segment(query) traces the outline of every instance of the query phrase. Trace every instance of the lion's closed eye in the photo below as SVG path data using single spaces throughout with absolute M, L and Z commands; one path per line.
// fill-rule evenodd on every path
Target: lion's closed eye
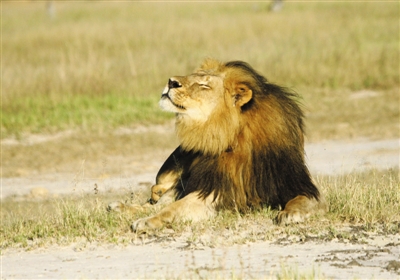
M 205 89 L 211 89 L 211 87 L 207 84 L 200 83 L 199 86 L 200 88 Z

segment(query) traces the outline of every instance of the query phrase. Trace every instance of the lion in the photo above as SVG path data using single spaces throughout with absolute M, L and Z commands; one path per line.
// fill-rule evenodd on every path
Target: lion
M 148 204 L 165 206 L 155 215 L 137 220 L 131 225 L 134 232 L 145 232 L 160 228 L 179 220 L 199 221 L 213 217 L 222 209 L 234 210 L 243 213 L 263 207 L 269 207 L 280 210 L 276 218 L 278 224 L 300 222 L 314 213 L 327 211 L 327 206 L 318 189 L 313 182 L 305 162 L 304 149 L 304 115 L 297 101 L 298 95 L 270 82 L 246 63 L 241 61 L 233 61 L 225 63 L 212 59 L 206 59 L 194 73 L 186 76 L 175 76 L 170 78 L 161 96 L 160 107 L 164 110 L 175 113 L 176 117 L 175 128 L 180 144 L 167 159 L 158 172 Z M 115 204 L 110 207 L 116 209 L 128 208 L 137 209 L 128 205 Z

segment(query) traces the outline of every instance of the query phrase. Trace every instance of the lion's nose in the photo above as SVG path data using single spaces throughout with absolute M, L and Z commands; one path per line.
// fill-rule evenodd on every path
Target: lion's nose
M 168 83 L 168 87 L 169 89 L 173 88 L 177 88 L 182 87 L 182 84 L 172 78 L 170 79 L 169 79 Z

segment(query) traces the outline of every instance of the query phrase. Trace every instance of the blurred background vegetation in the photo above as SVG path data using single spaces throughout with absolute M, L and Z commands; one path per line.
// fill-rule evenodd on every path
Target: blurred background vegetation
M 268 3 L 252 3 L 168 2 L 164 3 L 130 2 L 85 2 L 53 1 L 50 12 L 46 12 L 46 2 L 39 1 L 17 2 L 2 1 L 2 55 L 1 60 L 2 92 L 2 138 L 17 137 L 27 133 L 49 133 L 70 129 L 83 129 L 87 131 L 107 131 L 123 126 L 160 123 L 172 119 L 173 115 L 162 112 L 156 103 L 169 76 L 187 74 L 194 70 L 205 57 L 213 57 L 223 61 L 245 60 L 272 82 L 291 88 L 302 95 L 312 139 L 359 136 L 378 137 L 399 137 L 399 3 L 379 2 L 286 2 L 280 12 L 268 12 Z M 372 98 L 350 98 L 353 93 L 360 93 Z

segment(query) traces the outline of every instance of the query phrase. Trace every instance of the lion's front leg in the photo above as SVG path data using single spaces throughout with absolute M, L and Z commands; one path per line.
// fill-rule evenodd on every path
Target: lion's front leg
M 313 214 L 320 213 L 325 213 L 328 209 L 327 203 L 325 201 L 322 196 L 319 201 L 313 198 L 308 198 L 302 195 L 299 195 L 287 202 L 284 209 L 278 213 L 278 215 L 276 219 L 278 224 L 285 224 L 301 222 Z
M 125 212 L 135 213 L 155 204 L 159 205 L 171 203 L 175 199 L 173 190 L 177 183 L 181 175 L 182 170 L 178 167 L 173 159 L 177 157 L 174 155 L 178 153 L 175 151 L 164 164 L 160 170 L 157 175 L 156 184 L 151 187 L 151 192 L 150 197 L 146 203 L 142 205 L 137 205 L 118 201 L 110 203 L 107 208 L 108 211 Z
M 170 224 L 177 221 L 198 221 L 213 217 L 216 213 L 213 200 L 213 194 L 209 195 L 208 197 L 204 199 L 199 197 L 199 194 L 196 192 L 188 195 L 181 199 L 170 204 L 164 208 L 158 213 L 152 216 L 145 218 L 140 219 L 134 222 L 132 226 L 133 231 L 138 233 L 145 232 L 161 228 L 166 225 Z

